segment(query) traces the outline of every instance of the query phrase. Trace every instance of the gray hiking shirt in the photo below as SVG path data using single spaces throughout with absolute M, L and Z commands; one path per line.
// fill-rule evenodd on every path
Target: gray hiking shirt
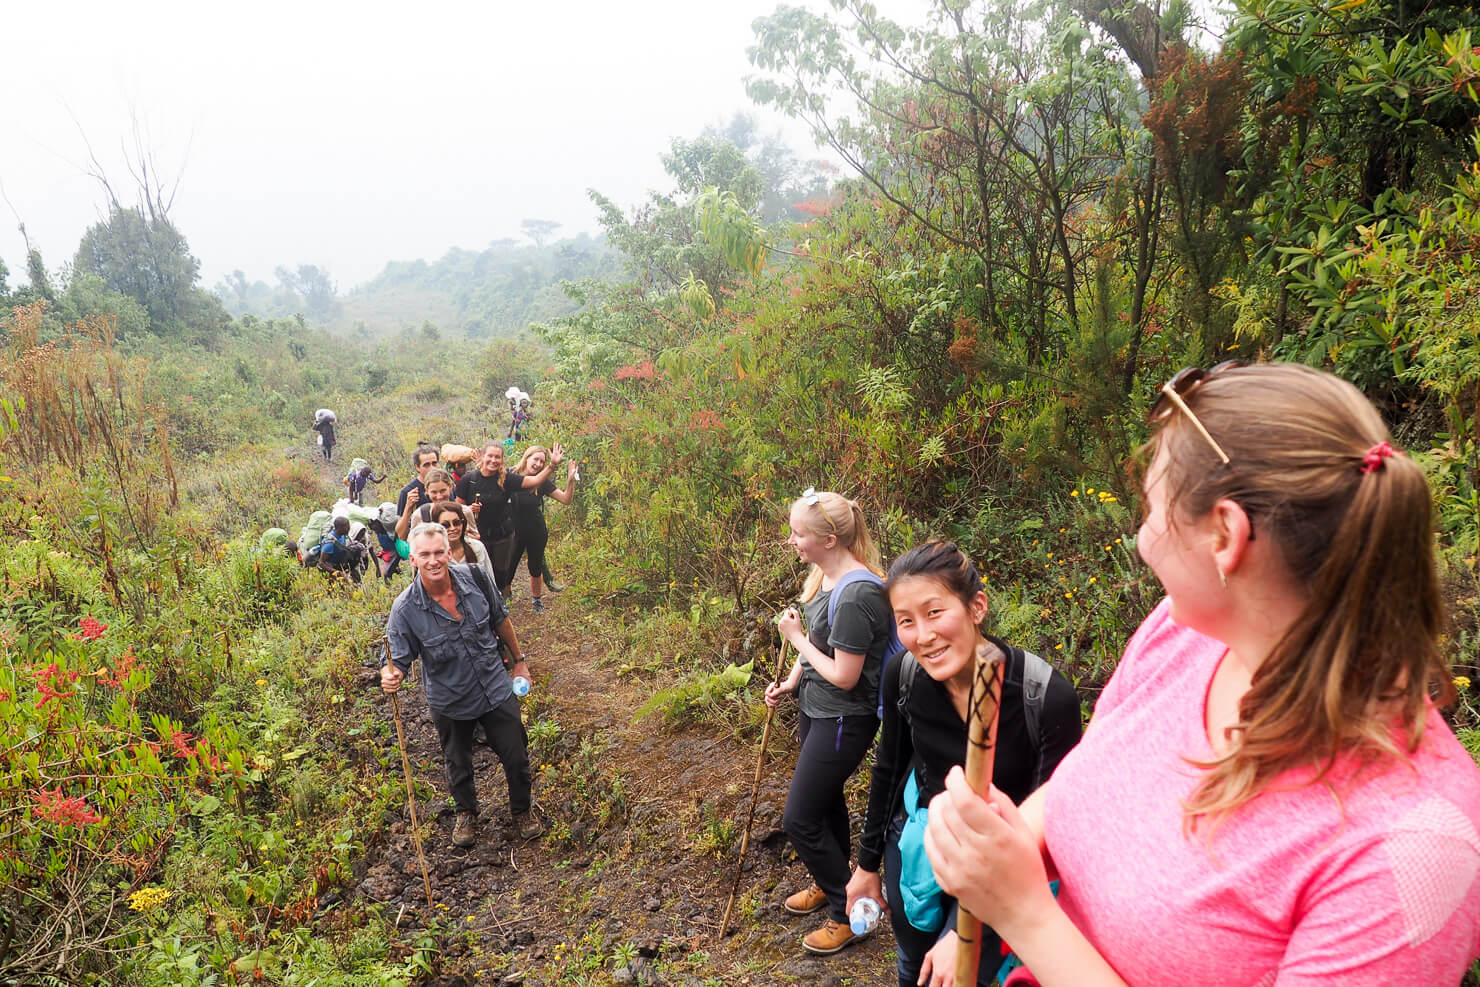
M 512 682 L 502 660 L 501 645 L 495 629 L 508 615 L 496 588 L 486 594 L 468 565 L 453 564 L 448 567 L 462 620 L 456 620 L 424 590 L 419 573 L 394 602 L 385 628 L 392 662 L 405 674 L 417 657 L 421 659 L 428 706 L 437 714 L 456 720 L 473 720 L 502 705 L 512 694 Z

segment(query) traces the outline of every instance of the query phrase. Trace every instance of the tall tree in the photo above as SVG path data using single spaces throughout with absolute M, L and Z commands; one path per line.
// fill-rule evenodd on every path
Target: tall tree
M 558 222 L 546 219 L 532 218 L 527 218 L 521 221 L 521 228 L 526 236 L 532 240 L 537 248 L 543 248 L 548 239 L 562 225 Z
M 130 296 L 145 308 L 156 328 L 184 322 L 197 304 L 192 293 L 199 274 L 199 262 L 190 252 L 186 238 L 162 212 L 150 217 L 142 207 L 126 207 L 113 203 L 107 219 L 88 228 L 79 245 L 74 264 L 76 270 L 98 275 L 111 290 Z

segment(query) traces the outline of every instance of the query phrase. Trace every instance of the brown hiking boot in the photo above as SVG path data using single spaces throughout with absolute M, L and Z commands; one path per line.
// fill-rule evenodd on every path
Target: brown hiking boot
M 523 839 L 534 839 L 544 834 L 544 828 L 541 822 L 530 811 L 515 813 L 513 817 L 514 827 L 518 836 Z
M 810 914 L 825 906 L 827 902 L 826 895 L 815 883 L 807 888 L 791 895 L 784 901 L 783 906 L 786 911 L 794 915 L 805 915 Z
M 476 816 L 472 813 L 458 811 L 452 835 L 452 842 L 456 847 L 469 848 L 476 844 Z
M 838 952 L 850 944 L 856 938 L 847 924 L 842 924 L 826 919 L 821 927 L 804 937 L 803 946 L 809 952 L 820 955 L 830 955 Z

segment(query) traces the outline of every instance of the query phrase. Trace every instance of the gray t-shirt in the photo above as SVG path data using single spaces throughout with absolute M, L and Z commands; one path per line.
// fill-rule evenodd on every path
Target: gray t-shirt
M 878 685 L 883 656 L 889 646 L 891 610 L 882 587 L 868 580 L 856 580 L 843 587 L 835 612 L 835 625 L 829 624 L 829 605 L 833 590 L 821 591 L 803 606 L 810 642 L 830 658 L 838 650 L 865 655 L 863 670 L 853 689 L 844 691 L 829 682 L 802 657 L 803 670 L 798 699 L 800 711 L 814 718 L 877 714 Z

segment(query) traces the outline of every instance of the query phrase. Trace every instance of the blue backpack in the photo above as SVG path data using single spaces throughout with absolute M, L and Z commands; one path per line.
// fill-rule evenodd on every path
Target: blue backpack
M 882 588 L 885 580 L 872 571 L 865 568 L 851 570 L 840 577 L 832 588 L 828 606 L 829 631 L 834 623 L 836 609 L 841 591 L 845 587 L 855 582 L 866 581 Z M 876 701 L 876 715 L 882 720 L 883 701 L 882 697 L 884 677 L 888 672 L 891 662 L 907 651 L 899 639 L 892 614 L 889 619 L 889 641 L 882 660 L 879 681 L 879 694 Z

